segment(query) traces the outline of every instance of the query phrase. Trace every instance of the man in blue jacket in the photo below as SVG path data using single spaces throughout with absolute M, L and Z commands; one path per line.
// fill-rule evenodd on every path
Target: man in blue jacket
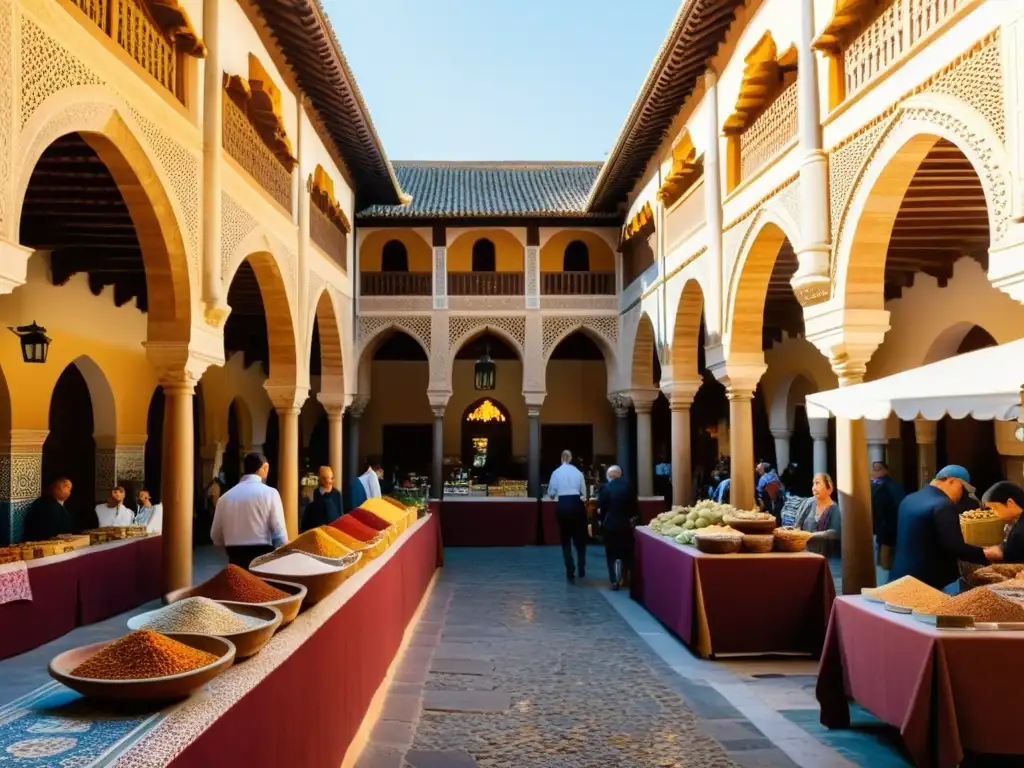
M 967 470 L 960 465 L 949 465 L 940 470 L 930 484 L 904 498 L 899 507 L 898 514 L 895 560 L 891 573 L 891 581 L 909 575 L 937 589 L 952 588 L 959 579 L 959 561 L 982 564 L 1003 559 L 998 546 L 985 549 L 965 543 L 960 526 L 957 504 L 965 494 L 973 498 L 975 490 Z

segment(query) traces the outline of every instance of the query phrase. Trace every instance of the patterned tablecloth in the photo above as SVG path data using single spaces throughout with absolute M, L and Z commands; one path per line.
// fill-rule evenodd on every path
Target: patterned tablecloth
M 32 595 L 27 564 L 23 561 L 0 565 L 0 604 L 4 604 L 17 601 L 32 601 Z

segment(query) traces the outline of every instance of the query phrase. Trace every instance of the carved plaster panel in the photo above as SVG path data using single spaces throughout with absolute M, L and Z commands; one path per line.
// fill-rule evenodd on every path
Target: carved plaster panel
M 448 301 L 448 307 L 451 312 L 462 311 L 491 312 L 509 311 L 513 312 L 523 309 L 523 296 L 449 296 Z
M 430 312 L 432 308 L 432 298 L 427 296 L 359 296 L 359 312 L 374 312 L 387 313 L 408 312 L 417 313 Z
M 445 309 L 447 306 L 447 280 L 446 257 L 446 247 L 435 247 L 433 250 L 434 254 L 433 295 L 433 309 Z
M 605 315 L 607 316 L 549 316 L 544 318 L 542 352 L 545 362 L 560 342 L 574 332 L 582 328 L 586 328 L 596 333 L 606 340 L 611 350 L 616 350 L 618 342 L 618 316 Z
M 259 226 L 257 220 L 228 194 L 222 191 L 221 198 L 221 276 L 226 275 L 233 254 L 249 234 Z
M 529 309 L 538 309 L 540 305 L 539 266 L 539 255 L 540 249 L 536 246 L 528 246 L 526 249 L 526 257 L 525 261 L 526 267 L 526 307 Z
M 45 31 L 26 16 L 21 16 L 21 60 L 20 129 L 24 128 L 28 120 L 47 98 L 61 90 L 77 86 L 103 84 L 101 80 L 84 64 L 49 36 Z
M 115 475 L 117 482 L 126 482 L 143 483 L 145 474 L 145 445 L 132 445 L 130 446 L 117 446 L 115 457 Z
M 579 312 L 606 311 L 618 312 L 619 306 L 619 299 L 614 296 L 542 296 L 540 302 L 540 310 L 565 310 Z
M 430 315 L 414 316 L 363 315 L 359 317 L 357 342 L 361 350 L 372 339 L 389 328 L 396 328 L 412 336 L 421 342 L 425 350 L 431 350 L 431 319 Z
M 14 117 L 12 111 L 13 107 L 12 90 L 14 79 L 13 39 L 14 33 L 14 0 L 0 0 L 0 72 L 5 73 L 0 79 L 0 235 L 9 234 L 10 230 L 9 213 L 11 201 L 11 186 L 13 182 L 11 170 L 11 160 L 13 153 L 13 136 L 11 128 Z
M 474 334 L 487 328 L 491 328 L 503 331 L 507 336 L 511 338 L 521 357 L 525 359 L 525 345 L 526 325 L 524 316 L 449 316 L 449 357 L 454 356 L 467 339 Z

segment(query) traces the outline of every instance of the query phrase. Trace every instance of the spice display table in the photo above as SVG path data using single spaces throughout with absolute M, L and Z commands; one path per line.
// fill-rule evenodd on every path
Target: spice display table
M 113 764 L 119 768 L 134 768 L 169 765 L 182 768 L 229 764 L 253 768 L 291 766 L 339 766 L 403 640 L 406 628 L 426 593 L 438 564 L 439 518 L 433 514 L 416 521 L 384 554 L 369 563 L 327 598 L 301 614 L 256 655 L 212 681 L 206 694 L 196 696 L 171 709 Z M 275 738 L 259 738 L 259 734 L 274 734 Z
M 524 546 L 536 544 L 539 507 L 538 500 L 530 498 L 471 497 L 456 497 L 446 496 L 441 503 L 441 527 L 444 546 Z
M 939 630 L 855 596 L 845 596 L 835 600 L 819 670 L 817 689 L 822 724 L 830 728 L 850 727 L 848 696 L 883 721 L 899 729 L 915 765 L 951 768 L 961 763 L 966 749 L 979 754 L 1024 755 L 1024 733 L 1019 724 L 1019 708 L 1013 704 L 1019 696 L 1019 682 L 1024 672 L 1024 633 Z
M 706 657 L 725 654 L 801 653 L 818 656 L 822 648 L 831 605 L 836 594 L 826 558 L 808 552 L 752 554 L 708 555 L 650 532 L 646 527 L 636 528 L 634 569 L 630 595 L 700 655 Z
M 162 557 L 162 538 L 157 535 L 144 538 L 123 540 L 89 547 L 69 553 L 27 562 L 32 600 L 0 604 L 0 627 L 18 627 L 17 631 L 0 632 L 0 658 L 7 658 L 32 649 L 63 635 L 78 626 L 97 622 L 160 597 L 160 581 Z

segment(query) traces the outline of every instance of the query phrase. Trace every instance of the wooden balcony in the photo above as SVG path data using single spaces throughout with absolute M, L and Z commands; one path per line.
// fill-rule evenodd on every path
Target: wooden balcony
M 266 192 L 290 214 L 292 206 L 292 180 L 291 173 L 266 144 L 245 113 L 225 92 L 223 96 L 223 124 L 222 143 L 225 150 Z
M 389 296 L 432 296 L 432 272 L 363 272 L 360 276 L 360 294 L 366 297 Z
M 541 274 L 541 295 L 569 296 L 582 295 L 615 295 L 615 272 L 583 272 L 553 272 Z
M 447 278 L 448 296 L 509 296 L 524 295 L 524 275 L 520 272 L 449 272 Z
M 347 234 L 340 228 L 311 200 L 309 205 L 310 217 L 310 237 L 343 271 L 347 270 Z

